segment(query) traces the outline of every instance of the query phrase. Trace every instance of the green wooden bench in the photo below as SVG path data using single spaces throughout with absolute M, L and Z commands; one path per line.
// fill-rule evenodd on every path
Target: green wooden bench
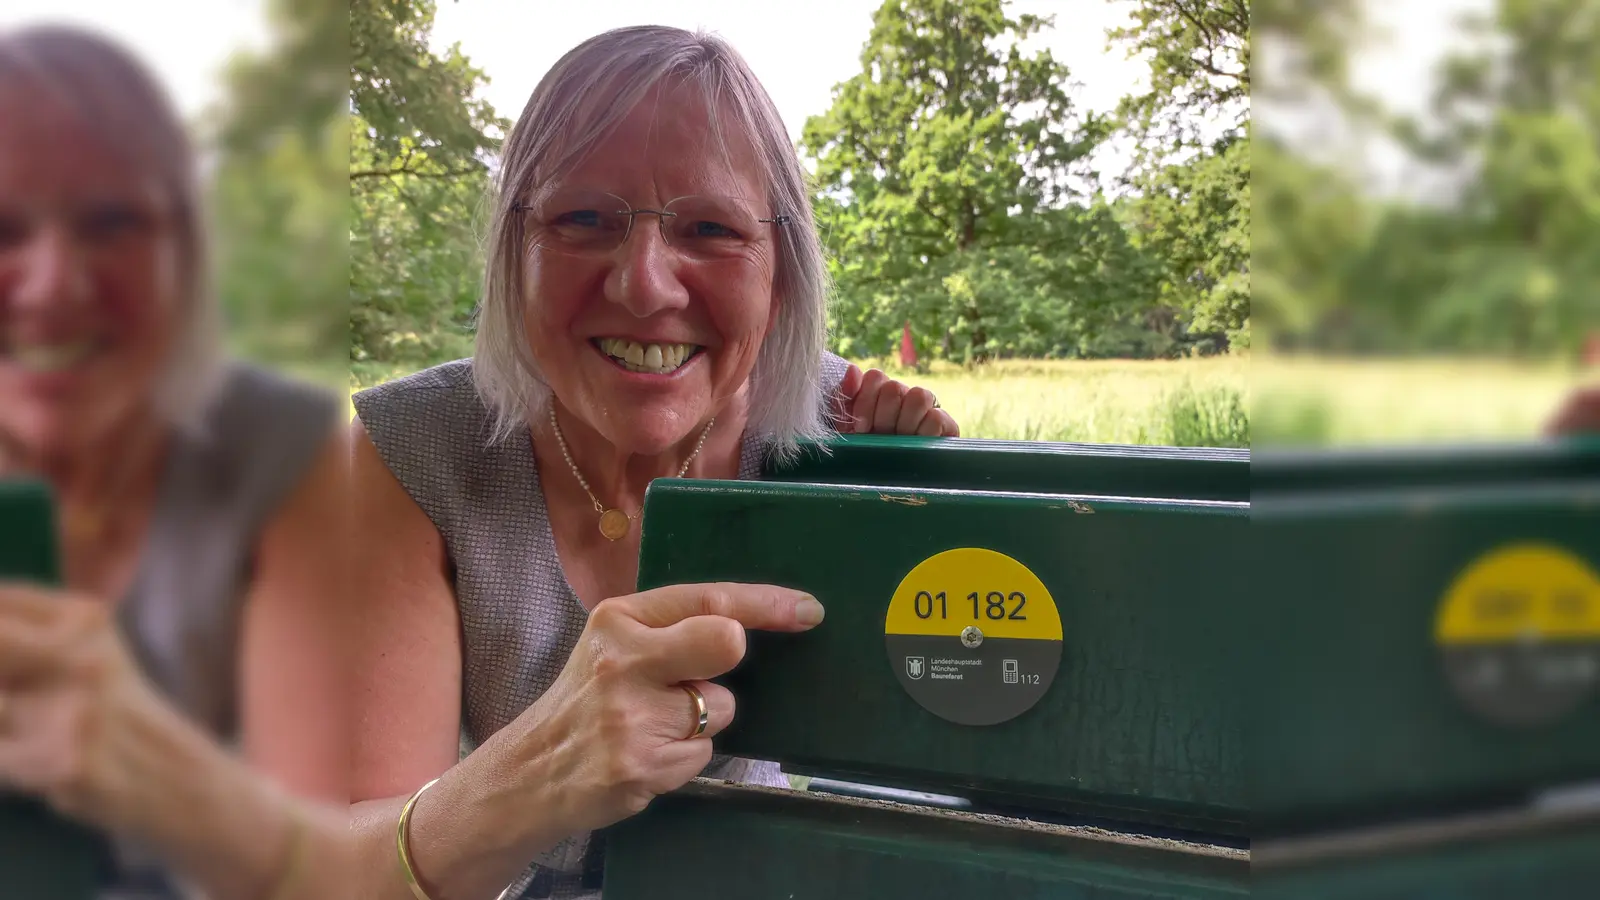
M 825 625 L 806 635 L 752 634 L 746 661 L 725 679 L 741 703 L 719 751 L 779 761 L 793 774 L 957 796 L 969 804 L 959 809 L 697 780 L 607 834 L 607 900 L 719 897 L 898 897 L 1141 898 L 1160 897 L 1407 898 L 1591 897 L 1600 875 L 1600 795 L 1573 788 L 1600 779 L 1600 499 L 1600 444 L 1592 442 L 1399 452 L 1274 453 L 849 437 L 762 482 L 657 481 L 647 494 L 639 587 L 711 580 L 771 581 L 811 590 L 829 607 Z M 64 900 L 89 896 L 86 881 L 102 848 L 93 838 L 12 797 L 0 806 L 0 894 Z M 55 580 L 47 496 L 31 485 L 0 485 L 0 576 Z
M 1252 510 L 1258 585 L 1240 619 L 1254 624 L 1252 665 L 1257 671 L 1248 738 L 1257 894 L 1285 898 L 1592 898 L 1600 881 L 1600 794 L 1583 787 L 1600 781 L 1600 567 L 1600 444 L 1589 441 L 1522 447 L 1468 448 L 1439 452 L 1259 456 Z
M 1566 682 L 1507 699 L 1486 686 L 1477 599 L 1499 579 L 1500 602 L 1530 565 L 1538 579 L 1575 560 L 1600 569 L 1600 448 L 1581 444 L 1416 451 L 1248 455 L 1232 452 L 849 438 L 762 483 L 659 480 L 647 495 L 639 587 L 703 580 L 771 581 L 813 591 L 830 610 L 825 626 L 803 636 L 752 634 L 747 661 L 723 680 L 741 699 L 738 720 L 718 741 L 721 751 L 782 762 L 788 771 L 971 798 L 966 811 L 696 782 L 615 829 L 607 844 L 607 898 L 988 896 L 1021 897 L 1403 896 L 1502 897 L 1508 884 L 1529 884 L 1539 897 L 1590 896 L 1600 855 L 1579 852 L 1598 832 L 1591 806 L 1553 812 L 1529 803 L 1538 793 L 1600 776 L 1598 693 Z M 1051 685 L 1016 713 L 996 687 L 942 698 L 907 677 L 905 656 L 1002 655 L 1004 622 L 973 649 L 958 637 L 967 624 L 988 629 L 988 569 L 944 566 L 951 590 L 919 576 L 939 554 L 964 548 L 1003 554 L 1027 569 L 1054 604 L 1062 638 Z M 1587 640 L 1521 641 L 1500 666 L 1555 668 L 1580 681 L 1596 635 Z M 906 653 L 906 596 L 934 641 L 924 653 Z

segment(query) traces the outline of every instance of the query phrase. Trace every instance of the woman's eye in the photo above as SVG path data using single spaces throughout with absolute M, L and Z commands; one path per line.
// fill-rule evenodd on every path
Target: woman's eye
M 111 240 L 142 230 L 148 223 L 148 217 L 139 211 L 125 206 L 109 205 L 88 210 L 79 220 L 79 230 L 86 239 L 97 241 Z
M 29 228 L 25 220 L 19 216 L 0 214 L 0 249 L 8 249 L 25 243 L 28 238 Z
M 594 210 L 579 210 L 562 214 L 556 217 L 553 224 L 557 226 L 597 227 L 601 224 L 599 212 Z
M 692 224 L 690 231 L 692 236 L 700 238 L 738 238 L 738 234 L 735 230 L 716 222 L 707 220 L 701 220 Z

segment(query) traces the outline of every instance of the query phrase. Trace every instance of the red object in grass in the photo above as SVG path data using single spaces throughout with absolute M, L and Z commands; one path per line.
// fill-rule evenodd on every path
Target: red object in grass
M 917 359 L 910 327 L 908 320 L 903 329 L 899 354 L 899 359 L 901 366 L 908 368 L 916 367 Z
M 1600 367 L 1600 331 L 1590 332 L 1586 340 L 1583 355 L 1585 365 L 1591 367 Z

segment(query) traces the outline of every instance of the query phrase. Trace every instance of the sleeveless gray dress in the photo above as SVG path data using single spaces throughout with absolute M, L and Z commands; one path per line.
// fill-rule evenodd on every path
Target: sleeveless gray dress
M 470 358 L 441 365 L 355 394 L 356 411 L 385 464 L 441 533 L 451 565 L 462 627 L 463 683 L 463 754 L 506 726 L 544 693 L 559 675 L 585 625 L 588 615 L 567 581 L 558 558 L 529 436 L 525 429 L 508 441 L 489 446 L 491 416 L 474 389 Z M 599 898 L 603 842 L 578 834 L 535 860 L 505 894 L 506 898 Z M 788 783 L 776 764 L 717 756 L 705 774 L 712 777 L 778 786 Z M 747 435 L 742 445 L 739 478 L 759 478 L 764 460 L 763 444 Z M 824 359 L 824 394 L 832 396 L 848 364 L 831 354 Z
M 226 384 L 205 419 L 201 433 L 180 435 L 171 447 L 136 575 L 118 610 L 118 624 L 136 661 L 158 690 L 226 747 L 236 745 L 238 734 L 238 630 L 256 544 L 265 525 L 292 493 L 335 428 L 341 427 L 342 405 L 334 394 L 239 363 L 228 371 Z M 125 841 L 114 846 L 115 856 L 99 896 L 104 900 L 167 900 L 184 896 L 176 882 L 141 848 Z

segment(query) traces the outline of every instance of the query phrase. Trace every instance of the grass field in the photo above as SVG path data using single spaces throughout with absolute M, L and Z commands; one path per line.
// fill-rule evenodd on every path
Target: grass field
M 1362 361 L 1272 358 L 1259 356 L 1167 361 L 1005 361 L 969 370 L 939 362 L 923 373 L 888 369 L 898 379 L 931 389 L 961 425 L 963 436 L 999 439 L 1232 447 L 1275 445 L 1335 445 L 1417 443 L 1531 438 L 1578 379 L 1572 372 L 1558 368 L 1473 361 Z M 403 371 L 358 368 L 351 389 L 391 378 Z
M 1004 361 L 969 370 L 937 363 L 925 374 L 888 370 L 907 384 L 926 386 L 961 425 L 963 436 L 996 439 L 1237 447 L 1248 446 L 1250 437 L 1247 410 L 1248 362 L 1240 357 L 1174 361 Z
M 1249 363 L 1255 446 L 1417 444 L 1534 439 L 1565 397 L 1583 381 L 1581 374 L 1564 367 L 1477 360 L 1402 360 L 1360 361 L 1257 357 Z

